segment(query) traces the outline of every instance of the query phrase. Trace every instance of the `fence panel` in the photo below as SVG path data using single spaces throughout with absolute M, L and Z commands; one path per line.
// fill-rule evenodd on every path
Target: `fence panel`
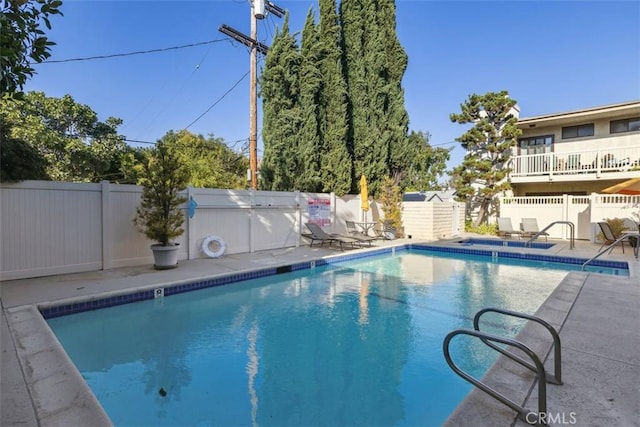
M 567 220 L 573 222 L 575 226 L 575 239 L 582 239 L 591 240 L 592 236 L 591 215 L 591 205 L 589 196 L 567 196 Z M 570 231 L 568 227 L 565 227 L 565 238 L 570 238 Z
M 100 184 L 79 184 L 26 181 L 21 183 L 4 185 L 0 190 L 1 209 L 0 220 L 0 233 L 2 237 L 1 274 L 2 280 L 83 271 L 90 271 L 102 268 L 102 254 L 101 199 Z
M 540 229 L 545 227 L 555 221 L 571 221 L 571 219 L 567 219 L 566 204 L 566 197 L 562 196 L 536 196 L 532 197 L 500 197 L 500 217 L 510 217 L 514 228 L 519 229 L 521 223 L 523 218 L 536 218 Z M 557 225 L 548 230 L 548 232 L 551 238 L 565 238 L 565 226 Z

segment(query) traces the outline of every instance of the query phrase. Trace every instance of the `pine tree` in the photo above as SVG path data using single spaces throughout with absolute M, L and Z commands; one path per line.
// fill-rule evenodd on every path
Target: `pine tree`
M 461 114 L 450 114 L 451 121 L 463 124 L 474 123 L 473 127 L 456 139 L 467 152 L 461 165 L 453 170 L 453 183 L 459 199 L 469 203 L 473 211 L 477 210 L 476 226 L 486 223 L 491 212 L 494 196 L 510 188 L 510 184 L 506 179 L 510 170 L 508 165 L 512 149 L 516 143 L 521 131 L 517 126 L 518 119 L 512 113 L 512 108 L 516 105 L 516 101 L 510 98 L 507 91 L 491 92 L 482 95 L 471 94 L 461 106 Z
M 336 9 L 335 0 L 320 0 L 320 22 L 319 26 L 320 48 L 319 68 L 321 72 L 322 82 L 322 89 L 320 93 L 320 135 L 324 152 L 321 158 L 323 191 L 327 192 L 332 191 L 340 196 L 349 193 L 351 189 L 352 173 L 352 165 L 351 158 L 347 149 L 347 85 L 343 74 L 342 57 L 340 38 L 340 28 Z
M 299 102 L 299 77 L 301 58 L 296 39 L 289 32 L 289 18 L 288 13 L 285 17 L 282 30 L 277 32 L 266 59 L 265 67 L 261 77 L 261 94 L 263 101 L 263 129 L 262 136 L 264 147 L 264 155 L 261 170 L 260 188 L 266 190 L 291 191 L 295 189 L 296 178 L 301 174 L 298 162 L 298 143 L 301 137 L 302 120 Z

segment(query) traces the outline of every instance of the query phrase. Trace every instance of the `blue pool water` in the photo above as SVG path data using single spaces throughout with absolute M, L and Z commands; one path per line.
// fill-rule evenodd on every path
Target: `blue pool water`
M 523 248 L 527 246 L 525 240 L 515 240 L 493 239 L 473 238 L 469 238 L 460 241 L 459 243 L 463 246 L 480 245 L 500 246 L 513 247 L 521 247 Z M 554 243 L 532 242 L 529 247 L 539 249 L 546 249 L 550 248 L 555 245 Z
M 288 273 L 156 299 L 48 319 L 49 324 L 116 426 L 204 425 L 273 426 L 391 426 L 440 425 L 470 390 L 470 386 L 451 371 L 442 355 L 442 338 L 453 329 L 472 326 L 472 316 L 483 307 L 496 306 L 533 314 L 562 279 L 567 271 L 523 261 L 487 262 L 487 257 L 469 256 L 463 259 L 416 251 L 402 252 L 394 256 L 379 256 Z M 452 343 L 452 354 L 459 366 L 480 377 L 496 357 L 482 345 L 462 338 Z M 487 331 L 513 336 L 521 325 L 520 320 L 492 318 Z

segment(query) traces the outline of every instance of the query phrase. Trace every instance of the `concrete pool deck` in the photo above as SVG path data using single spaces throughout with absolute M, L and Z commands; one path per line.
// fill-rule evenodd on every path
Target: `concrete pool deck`
M 1 355 L 0 426 L 87 426 L 110 425 L 110 421 L 62 349 L 37 310 L 38 305 L 59 303 L 175 283 L 323 258 L 351 252 L 319 247 L 302 247 L 245 254 L 226 255 L 221 258 L 182 261 L 176 270 L 155 271 L 150 265 L 93 272 L 0 282 L 0 299 L 2 306 L 0 321 Z M 537 313 L 560 331 L 563 353 L 563 386 L 547 386 L 549 414 L 561 413 L 568 424 L 575 416 L 577 425 L 638 425 L 637 416 L 640 411 L 640 263 L 633 257 L 632 250 L 626 250 L 624 256 L 618 247 L 610 254 L 600 259 L 628 261 L 631 275 L 627 278 L 592 273 L 570 272 Z M 526 425 L 515 421 L 515 413 L 475 389 L 457 409 L 448 421 L 451 426 L 500 425 Z M 499 375 L 496 387 L 511 387 L 515 395 L 508 396 L 531 409 L 537 408 L 535 389 L 521 384 L 534 381 L 527 372 L 516 371 L 499 360 L 486 375 Z M 513 248 L 498 249 L 588 258 L 595 254 L 600 246 L 578 240 L 575 249 L 569 250 L 567 241 L 561 241 L 550 250 Z M 535 338 L 536 350 L 546 355 L 550 339 L 536 331 L 527 332 L 528 326 L 522 331 Z M 373 250 L 383 246 L 421 242 L 405 240 L 401 241 L 378 241 Z

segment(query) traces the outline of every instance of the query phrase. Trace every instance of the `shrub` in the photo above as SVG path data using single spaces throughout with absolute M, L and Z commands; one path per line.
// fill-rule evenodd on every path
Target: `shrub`
M 404 230 L 401 217 L 402 203 L 402 194 L 399 186 L 397 186 L 392 178 L 385 177 L 382 184 L 381 193 L 379 197 L 384 215 L 384 220 L 382 225 L 384 230 L 392 229 L 396 238 L 404 237 Z
M 473 223 L 473 221 L 465 221 L 465 231 L 471 233 L 486 235 L 498 235 L 498 228 L 497 224 L 493 223 L 483 223 L 476 226 Z

